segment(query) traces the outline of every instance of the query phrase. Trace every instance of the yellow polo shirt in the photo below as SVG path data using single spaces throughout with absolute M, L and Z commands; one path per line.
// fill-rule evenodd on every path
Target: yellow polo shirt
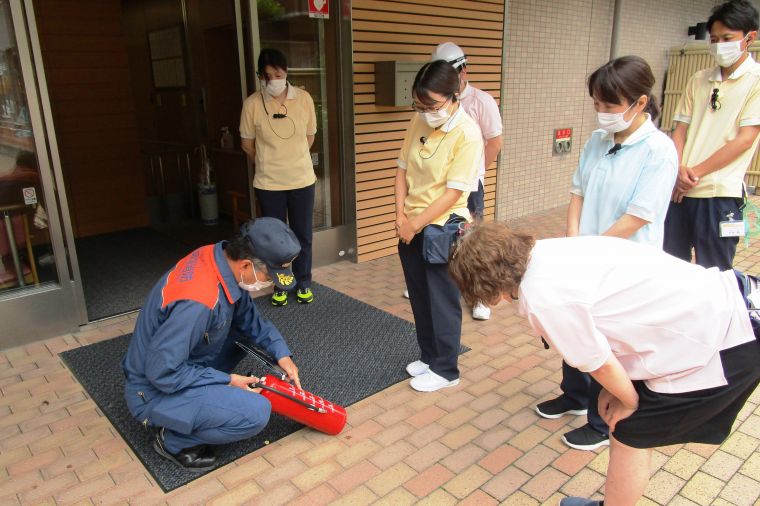
M 719 67 L 699 71 L 691 77 L 676 109 L 674 120 L 689 124 L 681 164 L 690 167 L 697 165 L 712 155 L 729 141 L 737 137 L 740 128 L 745 126 L 760 125 L 760 65 L 750 56 L 723 82 Z M 757 138 L 752 147 L 726 166 L 701 178 L 698 184 L 688 193 L 687 197 L 701 198 L 720 197 L 741 197 L 744 176 L 754 154 L 758 143 Z M 713 112 L 710 99 L 714 88 L 718 90 L 718 99 L 721 108 Z
M 314 103 L 308 92 L 288 84 L 288 90 L 284 106 L 262 91 L 255 92 L 244 101 L 240 124 L 240 136 L 244 139 L 255 139 L 255 171 L 253 187 L 265 190 L 287 190 L 303 188 L 312 185 L 316 180 L 308 143 L 306 136 L 315 134 L 317 130 Z M 275 113 L 288 114 L 286 118 L 272 118 Z M 266 100 L 266 112 L 263 104 Z
M 405 213 L 408 217 L 416 216 L 444 194 L 447 188 L 462 190 L 462 194 L 452 207 L 432 222 L 441 226 L 453 212 L 469 220 L 470 216 L 467 206 L 467 200 L 483 154 L 483 139 L 478 125 L 460 106 L 451 119 L 441 127 L 431 128 L 418 113 L 414 115 L 406 132 L 404 142 L 397 161 L 398 166 L 406 171 L 407 197 L 404 203 Z

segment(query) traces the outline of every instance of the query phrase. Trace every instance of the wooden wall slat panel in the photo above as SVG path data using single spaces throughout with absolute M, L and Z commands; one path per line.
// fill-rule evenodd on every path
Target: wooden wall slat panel
M 417 34 L 411 35 L 407 35 L 393 34 L 393 43 L 409 43 L 420 44 L 424 43 L 435 47 L 439 42 L 440 38 L 435 35 L 426 36 Z M 385 32 L 364 32 L 360 35 L 358 35 L 354 42 L 388 42 L 389 33 Z M 484 47 L 488 47 L 492 48 L 496 47 L 501 48 L 500 41 L 490 39 L 460 38 L 461 44 L 474 45 L 476 44 Z
M 465 8 L 469 10 L 482 11 L 484 16 L 488 16 L 488 13 L 499 13 L 502 17 L 504 13 L 503 3 L 500 0 L 495 3 L 485 2 L 478 0 L 469 1 L 455 0 L 416 0 L 414 4 L 421 5 L 433 6 L 435 7 L 442 6 L 460 9 Z
M 416 45 L 412 46 L 390 42 L 385 43 L 367 42 L 354 42 L 354 49 L 366 52 L 374 52 L 384 54 L 392 53 L 399 54 L 420 54 L 421 47 L 427 47 L 427 45 Z M 502 48 L 493 48 L 479 47 L 474 54 L 484 56 L 501 56 Z M 429 57 L 431 51 L 424 51 L 422 54 Z M 466 22 L 464 19 L 460 22 Z
M 431 14 L 425 15 L 420 15 L 397 12 L 384 12 L 375 10 L 354 8 L 353 11 L 353 19 L 372 21 L 381 21 L 399 23 L 409 23 L 433 26 L 441 26 L 445 23 L 454 24 L 459 27 L 480 28 L 484 30 L 489 30 L 498 31 L 502 28 L 501 21 L 491 21 L 491 16 L 483 16 L 490 19 L 484 20 L 461 18 L 448 18 L 436 16 Z
M 491 13 L 485 16 L 480 12 L 455 8 L 451 8 L 441 5 L 437 6 L 432 17 L 429 6 L 403 1 L 375 0 L 365 0 L 362 5 L 363 9 L 369 9 L 380 12 L 384 12 L 410 14 L 417 14 L 440 21 L 441 18 L 468 19 L 478 22 L 483 20 L 480 18 L 487 17 L 493 21 L 503 21 L 503 13 Z
M 353 44 L 355 159 L 358 261 L 367 261 L 396 253 L 394 183 L 397 157 L 409 121 L 413 115 L 409 107 L 375 106 L 374 62 L 392 60 L 426 62 L 437 43 L 449 40 L 461 45 L 467 54 L 469 80 L 473 85 L 489 92 L 499 101 L 501 94 L 503 27 L 505 0 L 482 1 L 456 0 L 353 0 L 352 6 Z M 496 163 L 487 169 L 485 184 L 486 198 L 486 221 L 493 221 L 496 186 Z

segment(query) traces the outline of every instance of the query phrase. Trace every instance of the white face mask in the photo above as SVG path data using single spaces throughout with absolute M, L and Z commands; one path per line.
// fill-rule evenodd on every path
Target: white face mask
M 741 48 L 741 44 L 746 38 L 746 37 L 739 41 L 735 41 L 716 43 L 710 43 L 710 52 L 719 66 L 724 67 L 730 67 L 739 60 L 744 52 Z
M 266 281 L 261 281 L 257 278 L 256 273 L 255 266 L 253 266 L 253 273 L 255 281 L 254 283 L 250 284 L 244 282 L 242 271 L 240 275 L 242 277 L 238 283 L 240 288 L 248 292 L 259 291 L 270 286 L 272 286 L 273 282 L 272 280 Z
M 432 111 L 428 112 L 420 113 L 425 121 L 430 127 L 435 128 L 439 127 L 445 123 L 449 119 L 451 115 L 448 110 L 448 106 L 445 106 L 436 111 Z
M 625 130 L 629 128 L 638 113 L 635 114 L 630 120 L 626 121 L 623 116 L 637 103 L 633 102 L 624 112 L 618 113 L 605 113 L 601 112 L 597 113 L 599 126 L 607 132 L 610 133 L 617 133 Z
M 287 86 L 287 79 L 273 79 L 266 82 L 262 80 L 262 86 L 270 96 L 274 97 L 278 96 L 284 92 Z

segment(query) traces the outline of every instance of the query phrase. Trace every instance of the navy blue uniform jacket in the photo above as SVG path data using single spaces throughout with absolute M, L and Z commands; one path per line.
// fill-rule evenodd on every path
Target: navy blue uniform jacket
M 282 336 L 273 324 L 261 317 L 248 293 L 240 289 L 224 256 L 224 242 L 199 248 L 181 260 L 156 283 L 140 313 L 127 353 L 122 363 L 126 379 L 125 389 L 127 404 L 133 416 L 152 425 L 162 425 L 162 421 L 151 415 L 151 402 L 161 396 L 180 393 L 184 390 L 215 384 L 230 384 L 230 374 L 226 371 L 209 366 L 229 364 L 229 370 L 237 363 L 233 356 L 240 358 L 240 351 L 231 341 L 244 335 L 277 359 L 291 354 Z M 173 413 L 174 422 L 183 421 L 191 423 L 196 413 Z

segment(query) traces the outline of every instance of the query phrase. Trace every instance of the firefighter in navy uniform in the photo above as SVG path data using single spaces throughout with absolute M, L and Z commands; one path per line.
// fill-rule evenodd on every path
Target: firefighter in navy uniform
M 126 379 L 125 390 L 127 405 L 132 415 L 145 426 L 160 428 L 152 446 L 161 456 L 189 470 L 207 470 L 216 463 L 212 445 L 229 443 L 252 437 L 268 424 L 271 409 L 270 402 L 249 386 L 259 379 L 230 373 L 245 354 L 234 342 L 240 339 L 262 348 L 272 355 L 291 380 L 300 388 L 298 370 L 283 337 L 271 323 L 261 317 L 248 293 L 275 284 L 278 290 L 290 290 L 296 285 L 290 265 L 301 249 L 295 234 L 281 221 L 274 218 L 259 218 L 246 223 L 232 240 L 202 247 L 181 260 L 154 286 L 137 320 L 134 333 L 122 364 Z

